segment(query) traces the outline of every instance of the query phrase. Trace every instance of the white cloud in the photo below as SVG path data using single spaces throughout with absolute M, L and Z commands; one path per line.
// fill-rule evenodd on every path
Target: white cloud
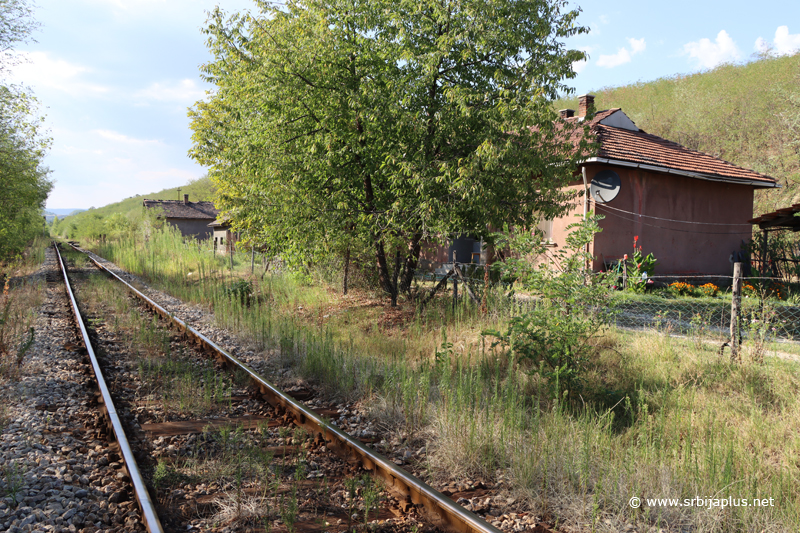
M 92 132 L 107 140 L 130 145 L 158 145 L 162 143 L 157 140 L 138 139 L 130 137 L 121 133 L 109 130 L 92 130 Z
M 684 45 L 684 53 L 690 56 L 701 68 L 712 68 L 722 63 L 733 61 L 740 58 L 741 54 L 735 43 L 725 30 L 721 30 L 713 43 L 707 38 L 700 39 L 699 41 L 688 43 Z
M 643 52 L 646 48 L 645 38 L 638 39 L 630 38 L 629 37 L 628 41 L 631 46 L 631 54 L 637 54 Z
M 19 54 L 23 62 L 14 67 L 12 76 L 15 81 L 35 87 L 52 88 L 75 96 L 98 95 L 108 93 L 111 88 L 81 80 L 84 75 L 92 72 L 91 68 L 54 57 L 48 52 L 27 52 Z
M 153 100 L 161 102 L 176 102 L 186 104 L 191 104 L 205 97 L 205 91 L 199 87 L 192 79 L 185 79 L 175 83 L 153 83 L 145 89 L 138 91 L 135 96 L 144 100 Z
M 596 64 L 601 67 L 612 68 L 630 62 L 633 56 L 642 52 L 646 49 L 645 38 L 638 39 L 628 38 L 630 49 L 624 48 L 619 48 L 617 54 L 607 55 L 601 55 Z
M 755 43 L 755 49 L 759 52 L 764 53 L 768 53 L 773 56 L 790 55 L 800 50 L 800 34 L 789 34 L 788 26 L 784 25 L 777 28 L 772 45 L 760 36 Z

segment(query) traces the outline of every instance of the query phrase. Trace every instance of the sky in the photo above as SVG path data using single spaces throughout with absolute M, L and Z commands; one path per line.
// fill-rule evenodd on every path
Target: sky
M 192 141 L 186 109 L 213 88 L 200 79 L 199 66 L 210 60 L 202 30 L 208 11 L 218 5 L 225 11 L 257 10 L 250 0 L 36 0 L 35 18 L 42 24 L 32 42 L 16 47 L 28 60 L 13 70 L 10 81 L 29 85 L 41 103 L 53 145 L 45 161 L 56 184 L 47 202 L 47 208 L 96 208 L 132 196 L 181 185 L 205 175 L 206 170 L 187 157 Z M 742 63 L 753 60 L 758 52 L 779 55 L 800 51 L 800 0 L 740 1 L 674 0 L 670 2 L 571 0 L 571 7 L 581 6 L 578 24 L 590 27 L 590 33 L 569 39 L 567 46 L 587 51 L 589 59 L 574 66 L 579 75 L 571 82 L 578 95 L 607 87 L 708 70 L 726 62 Z

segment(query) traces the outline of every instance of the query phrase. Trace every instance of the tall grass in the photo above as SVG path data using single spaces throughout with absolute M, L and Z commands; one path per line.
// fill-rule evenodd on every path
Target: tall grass
M 479 331 L 500 324 L 516 311 L 500 293 L 490 295 L 490 316 L 484 316 L 466 300 L 453 308 L 449 299 L 441 299 L 420 313 L 409 307 L 400 327 L 380 325 L 395 312 L 369 300 L 343 299 L 325 287 L 300 285 L 288 272 L 251 280 L 253 290 L 249 298 L 231 297 L 230 284 L 248 277 L 249 263 L 227 271 L 222 261 L 181 242 L 177 235 L 166 231 L 146 242 L 106 243 L 98 252 L 175 296 L 213 308 L 217 323 L 240 334 L 266 353 L 276 353 L 300 373 L 345 396 L 365 398 L 382 423 L 412 445 L 427 441 L 431 476 L 444 478 L 455 475 L 492 477 L 500 471 L 508 474 L 518 495 L 539 515 L 580 528 L 615 531 L 626 525 L 661 527 L 669 531 L 787 531 L 800 529 L 800 400 L 800 368 L 796 363 L 770 358 L 761 364 L 756 358 L 737 364 L 719 356 L 716 347 L 654 333 L 608 330 L 598 339 L 577 402 L 551 396 L 553 390 L 524 365 L 495 350 Z M 632 498 L 774 498 L 775 507 L 673 507 L 632 509 L 627 503 Z
M 0 338 L 0 385 L 6 380 L 18 380 L 22 374 L 24 359 L 32 348 L 36 337 L 35 325 L 36 317 L 45 297 L 44 280 L 33 275 L 44 264 L 45 250 L 50 240 L 38 235 L 18 258 L 12 261 L 0 264 Z

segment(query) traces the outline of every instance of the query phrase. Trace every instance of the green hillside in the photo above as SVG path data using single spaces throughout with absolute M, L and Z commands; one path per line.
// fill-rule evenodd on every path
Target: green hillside
M 709 71 L 691 75 L 681 75 L 619 87 L 601 88 L 593 91 L 597 110 L 619 107 L 641 128 L 648 132 L 679 143 L 689 148 L 706 152 L 738 165 L 775 177 L 780 181 L 783 189 L 761 192 L 757 196 L 756 214 L 800 202 L 800 53 L 787 57 L 763 59 L 743 65 L 724 65 Z M 556 109 L 579 109 L 576 97 L 555 102 Z
M 58 220 L 51 227 L 51 235 L 69 238 L 95 237 L 101 234 L 108 235 L 139 223 L 143 217 L 143 199 L 172 200 L 181 200 L 184 194 L 189 194 L 190 201 L 213 200 L 215 187 L 209 178 L 201 178 L 183 186 L 167 189 L 157 192 L 134 196 L 102 207 L 90 209 Z

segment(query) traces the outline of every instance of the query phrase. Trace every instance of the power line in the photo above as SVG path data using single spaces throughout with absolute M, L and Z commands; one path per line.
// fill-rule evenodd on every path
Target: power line
M 636 216 L 641 217 L 665 221 L 688 224 L 701 225 L 726 226 L 753 226 L 749 223 L 728 224 L 724 223 L 698 222 L 664 218 L 640 214 L 605 205 L 606 204 L 596 204 L 596 207 L 605 209 L 609 209 Z
M 712 232 L 700 231 L 692 229 L 686 230 L 666 227 L 635 220 L 631 219 L 610 212 L 605 214 L 612 216 L 631 222 L 640 223 L 646 226 L 653 227 L 670 231 L 696 234 L 715 235 L 743 235 L 744 232 Z

